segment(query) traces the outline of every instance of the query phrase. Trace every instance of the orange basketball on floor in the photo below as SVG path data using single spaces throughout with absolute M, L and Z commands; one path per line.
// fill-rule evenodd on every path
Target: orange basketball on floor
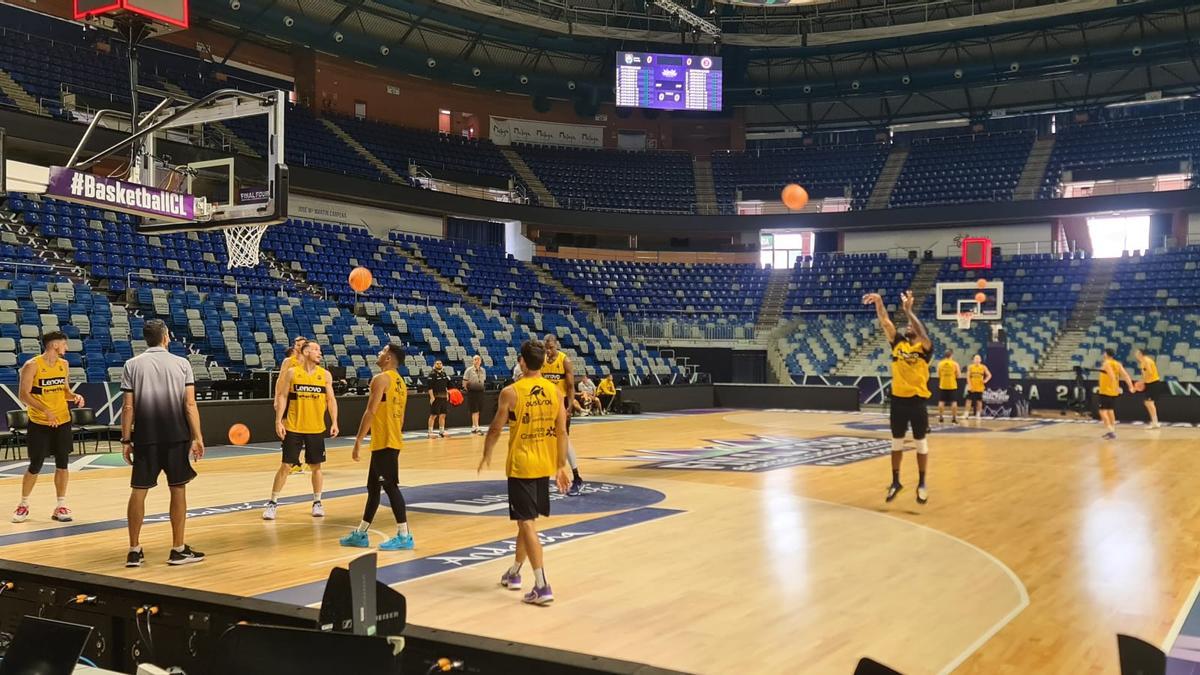
M 452 388 L 448 392 L 448 399 L 451 405 L 458 406 L 464 402 L 464 398 L 463 394 L 460 390 Z
M 981 292 L 977 292 L 974 297 L 977 303 L 984 303 L 986 299 L 986 295 Z
M 349 274 L 348 283 L 353 290 L 360 293 L 364 292 L 372 286 L 373 278 L 371 273 L 367 268 L 359 266 L 353 269 Z
M 807 192 L 804 188 L 797 184 L 792 183 L 785 186 L 782 191 L 781 198 L 784 204 L 791 210 L 802 210 L 809 200 L 809 196 Z
M 246 425 L 239 423 L 230 427 L 228 431 L 228 437 L 230 442 L 234 445 L 245 445 L 250 440 L 250 431 Z
M 977 288 L 982 289 L 986 288 L 987 284 L 987 280 L 984 278 L 979 278 L 976 283 L 977 283 Z

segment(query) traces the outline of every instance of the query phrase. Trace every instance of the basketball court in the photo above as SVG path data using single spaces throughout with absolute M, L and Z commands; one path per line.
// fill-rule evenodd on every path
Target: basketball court
M 907 456 L 902 478 L 909 487 L 890 505 L 882 500 L 889 472 L 885 414 L 716 410 L 582 420 L 573 436 L 590 489 L 581 497 L 557 499 L 542 530 L 557 599 L 552 609 L 531 609 L 495 583 L 511 558 L 512 536 L 499 468 L 475 474 L 483 439 L 465 434 L 438 441 L 411 438 L 401 458 L 401 475 L 417 549 L 380 555 L 380 578 L 407 595 L 411 619 L 421 624 L 694 672 L 783 672 L 802 662 L 806 672 L 850 672 L 864 653 L 909 673 L 1117 672 L 1115 633 L 1128 633 L 1169 648 L 1192 596 L 1200 567 L 1187 526 L 1200 500 L 1181 475 L 1200 471 L 1199 432 L 1188 425 L 1154 431 L 1123 424 L 1118 442 L 1101 443 L 1096 425 L 1049 419 L 1021 419 L 936 427 L 931 440 L 930 503 L 922 508 L 914 501 L 915 466 Z M 359 555 L 336 542 L 360 520 L 365 464 L 354 464 L 344 442 L 335 445 L 326 468 L 326 519 L 309 517 L 306 479 L 290 481 L 276 523 L 260 520 L 277 457 L 273 444 L 211 449 L 189 491 L 189 539 L 210 557 L 204 564 L 176 569 L 160 563 L 169 546 L 165 491 L 151 493 L 144 539 L 147 567 L 125 570 L 124 510 L 129 471 L 114 464 L 76 472 L 72 491 L 77 520 L 67 525 L 50 523 L 48 497 L 36 498 L 30 523 L 0 525 L 0 555 L 14 560 L 299 604 L 317 603 L 328 570 Z M 389 518 L 380 516 L 371 537 L 391 536 Z M 18 478 L 0 478 L 13 491 Z

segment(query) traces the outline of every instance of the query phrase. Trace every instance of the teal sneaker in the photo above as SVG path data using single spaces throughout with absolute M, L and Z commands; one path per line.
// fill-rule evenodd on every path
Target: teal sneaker
M 412 550 L 414 547 L 414 541 L 412 535 L 402 536 L 398 535 L 380 544 L 379 550 L 386 551 Z
M 370 548 L 369 536 L 366 533 L 355 530 L 339 540 L 340 545 L 348 547 Z

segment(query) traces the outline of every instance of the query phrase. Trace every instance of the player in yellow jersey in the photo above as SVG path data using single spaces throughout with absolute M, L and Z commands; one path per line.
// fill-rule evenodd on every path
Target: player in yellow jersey
M 325 460 L 326 411 L 330 417 L 329 436 L 339 436 L 337 402 L 333 392 L 331 375 L 320 365 L 321 359 L 321 345 L 312 340 L 304 345 L 297 358 L 297 366 L 282 373 L 275 395 L 276 431 L 282 442 L 282 462 L 275 476 L 270 499 L 263 513 L 263 520 L 275 520 L 278 496 L 286 483 L 292 465 L 299 463 L 301 450 L 304 449 L 305 461 L 311 469 L 313 494 L 312 517 L 324 517 L 321 495 L 323 482 L 322 464 Z
M 944 423 L 944 410 L 946 401 L 951 404 L 952 418 L 952 423 L 957 423 L 958 399 L 958 383 L 961 373 L 960 365 L 953 359 L 953 350 L 948 348 L 943 358 L 937 365 L 937 374 L 939 382 L 938 389 L 938 413 L 939 423 Z
M 282 378 L 283 374 L 297 365 L 299 353 L 307 342 L 307 337 L 299 336 L 294 339 L 293 345 L 286 350 L 284 359 L 279 368 L 279 374 L 276 381 L 276 390 Z M 291 467 L 290 472 L 292 474 L 302 473 L 302 466 L 298 463 Z
M 1129 391 L 1134 392 L 1134 385 L 1132 379 L 1122 364 L 1115 359 L 1115 351 L 1108 347 L 1103 358 L 1098 380 L 1099 416 L 1107 431 L 1102 438 L 1109 440 L 1116 440 L 1115 425 L 1115 403 L 1120 394 L 1119 380 L 1123 379 L 1126 383 Z
M 370 463 L 367 480 L 367 499 L 362 520 L 355 530 L 339 540 L 342 546 L 366 548 L 370 545 L 368 531 L 380 504 L 381 491 L 387 494 L 398 528 L 396 536 L 380 544 L 380 551 L 410 550 L 415 547 L 407 521 L 405 501 L 399 488 L 398 463 L 403 443 L 403 429 L 408 392 L 406 384 L 396 368 L 404 361 L 403 348 L 390 343 L 379 352 L 376 363 L 382 371 L 372 378 L 367 406 L 361 420 L 355 440 L 352 456 L 355 461 L 359 461 L 363 439 L 370 433 Z
M 579 496 L 582 492 L 584 484 L 579 472 L 576 454 L 569 440 L 571 421 L 575 408 L 575 373 L 573 365 L 569 357 L 559 349 L 558 338 L 553 334 L 546 334 L 543 343 L 545 350 L 545 361 L 542 371 L 544 377 L 557 385 L 563 397 L 564 406 L 567 411 L 568 461 L 573 474 L 572 483 L 566 495 L 570 496 Z
M 81 407 L 86 404 L 82 396 L 71 392 L 68 363 L 65 358 L 68 342 L 64 332 L 47 332 L 42 338 L 43 352 L 25 363 L 20 370 L 18 399 L 26 405 L 29 418 L 27 437 L 29 465 L 22 481 L 21 501 L 12 514 L 13 523 L 25 522 L 29 516 L 29 497 L 35 485 L 46 458 L 51 455 L 55 461 L 54 481 L 57 497 L 57 505 L 51 516 L 54 521 L 69 522 L 74 518 L 66 503 L 67 490 L 69 479 L 68 466 L 73 440 L 73 431 L 68 402 Z
M 1166 387 L 1159 374 L 1154 357 L 1143 349 L 1135 349 L 1135 355 L 1139 368 L 1143 385 L 1144 404 L 1150 417 L 1149 429 L 1156 429 L 1161 428 L 1158 419 L 1156 404 L 1157 399 L 1166 394 Z
M 970 417 L 973 404 L 976 410 L 976 418 L 981 421 L 984 406 L 983 401 L 983 394 L 986 388 L 986 384 L 993 378 L 989 368 L 982 363 L 982 357 L 978 354 L 973 357 L 972 364 L 968 366 L 967 377 L 967 404 L 966 416 Z
M 903 453 L 903 442 L 906 431 L 910 428 L 916 447 L 919 475 L 916 501 L 924 505 L 928 499 L 926 476 L 928 453 L 927 434 L 929 429 L 928 412 L 926 406 L 929 396 L 929 363 L 932 357 L 932 343 L 925 328 L 913 312 L 913 294 L 909 290 L 901 295 L 901 306 L 908 323 L 903 333 L 899 333 L 890 318 L 881 296 L 875 293 L 865 295 L 862 303 L 874 305 L 879 322 L 891 348 L 892 374 L 890 416 L 892 439 L 891 465 L 892 469 L 892 482 L 886 494 L 886 501 L 891 502 L 903 488 L 899 476 Z
M 553 593 L 545 578 L 542 546 L 537 533 L 536 517 L 550 515 L 549 478 L 554 475 L 559 493 L 565 493 L 571 484 L 567 469 L 567 411 L 562 402 L 562 392 L 541 373 L 547 352 L 542 343 L 529 339 L 522 345 L 519 359 L 524 375 L 500 392 L 497 411 L 486 436 L 479 471 L 490 464 L 492 452 L 506 423 L 509 427 L 506 465 L 510 519 L 518 522 L 515 562 L 501 577 L 501 587 L 521 591 L 520 571 L 527 557 L 531 563 L 535 578 L 534 588 L 522 598 L 528 604 L 546 605 L 553 601 Z

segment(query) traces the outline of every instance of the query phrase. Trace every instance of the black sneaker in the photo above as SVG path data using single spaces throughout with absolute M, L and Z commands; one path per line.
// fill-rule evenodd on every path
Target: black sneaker
M 144 553 L 141 549 L 137 551 L 130 551 L 127 556 L 125 567 L 130 568 L 142 566 L 145 558 Z
M 897 495 L 902 491 L 903 487 L 901 484 L 895 483 L 889 486 L 885 500 L 886 502 L 890 502 L 894 500 Z
M 170 555 L 167 564 L 172 565 L 181 565 L 200 562 L 204 560 L 205 557 L 203 553 L 196 551 L 185 545 L 183 551 L 178 551 L 171 549 Z

